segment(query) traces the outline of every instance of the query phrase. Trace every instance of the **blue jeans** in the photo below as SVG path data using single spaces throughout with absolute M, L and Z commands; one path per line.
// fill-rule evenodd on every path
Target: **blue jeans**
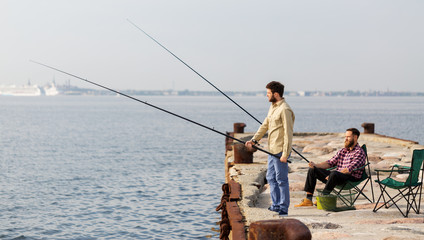
M 288 163 L 282 163 L 279 158 L 272 155 L 268 155 L 268 167 L 266 177 L 270 187 L 270 191 L 272 203 L 271 209 L 279 209 L 279 211 L 283 211 L 287 213 L 290 203 L 289 185 L 288 174 Z M 277 156 L 281 157 L 282 153 L 277 154 Z

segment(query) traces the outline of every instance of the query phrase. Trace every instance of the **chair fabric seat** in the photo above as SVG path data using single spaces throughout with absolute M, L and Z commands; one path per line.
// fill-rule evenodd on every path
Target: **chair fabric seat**
M 395 189 L 400 189 L 404 188 L 408 186 L 417 186 L 421 185 L 421 182 L 412 183 L 410 184 L 406 182 L 401 182 L 396 180 L 392 178 L 387 178 L 380 181 L 376 180 L 376 182 L 384 185 L 390 188 Z

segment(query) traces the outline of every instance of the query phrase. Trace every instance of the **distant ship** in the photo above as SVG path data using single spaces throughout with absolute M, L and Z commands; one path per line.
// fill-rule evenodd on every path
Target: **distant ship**
M 43 93 L 41 93 L 41 89 L 36 85 L 24 85 L 20 86 L 12 85 L 4 86 L 6 85 L 0 85 L 0 95 L 9 96 L 39 96 Z
M 59 92 L 56 87 L 54 81 L 53 83 L 46 86 L 44 86 L 44 92 L 46 96 L 54 96 L 59 94 Z

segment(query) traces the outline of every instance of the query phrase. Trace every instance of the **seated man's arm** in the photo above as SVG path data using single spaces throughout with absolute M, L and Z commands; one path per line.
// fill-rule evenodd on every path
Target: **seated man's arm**
M 315 167 L 325 169 L 331 168 L 337 166 L 338 163 L 341 158 L 341 154 L 342 150 L 340 150 L 329 160 L 325 161 L 315 165 L 317 166 Z
M 331 167 L 331 165 L 326 161 L 319 163 L 315 164 L 315 163 L 311 161 L 309 164 L 310 169 L 311 168 L 315 167 L 323 169 L 327 169 Z

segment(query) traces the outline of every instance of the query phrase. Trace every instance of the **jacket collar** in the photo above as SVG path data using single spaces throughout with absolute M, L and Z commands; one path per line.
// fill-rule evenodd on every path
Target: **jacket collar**
M 281 100 L 275 103 L 272 103 L 273 106 L 276 107 L 280 106 L 284 101 L 285 103 L 285 99 L 283 97 Z

